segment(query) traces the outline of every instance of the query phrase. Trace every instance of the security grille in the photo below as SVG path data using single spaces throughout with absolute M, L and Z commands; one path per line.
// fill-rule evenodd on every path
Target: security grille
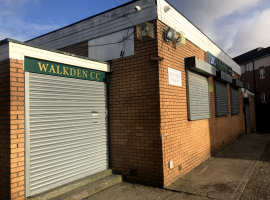
M 228 115 L 228 98 L 227 85 L 226 83 L 218 82 L 220 81 L 215 81 L 215 93 L 216 111 L 216 116 L 224 116 Z
M 107 169 L 107 138 L 106 115 L 106 91 L 105 83 L 78 79 L 32 73 L 26 72 L 26 116 L 29 120 L 26 131 L 26 157 L 26 195 L 31 196 L 57 187 L 101 171 Z
M 210 106 L 209 91 L 209 87 L 208 78 L 204 76 L 200 75 L 189 70 L 188 71 L 188 92 L 189 104 L 188 109 L 189 119 L 192 120 L 196 120 L 210 118 Z
M 239 96 L 238 89 L 231 86 L 231 111 L 232 115 L 238 114 L 240 113 L 239 104 Z

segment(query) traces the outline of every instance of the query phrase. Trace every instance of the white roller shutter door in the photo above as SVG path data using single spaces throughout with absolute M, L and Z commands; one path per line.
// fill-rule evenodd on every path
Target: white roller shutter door
M 27 155 L 26 162 L 27 169 L 26 174 L 28 177 L 26 181 L 26 192 L 27 196 L 35 195 L 40 193 L 104 170 L 108 168 L 107 149 L 106 100 L 106 83 L 86 80 L 26 72 L 26 104 L 26 118 L 28 118 L 28 127 L 26 130 L 26 151 Z
M 188 86 L 189 104 L 188 109 L 189 107 L 189 119 L 192 120 L 196 120 L 210 118 L 210 105 L 209 88 L 208 77 L 203 76 L 188 70 Z

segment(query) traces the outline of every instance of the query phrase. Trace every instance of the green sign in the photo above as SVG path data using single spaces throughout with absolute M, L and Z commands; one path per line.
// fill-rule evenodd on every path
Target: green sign
M 209 52 L 209 62 L 212 66 L 216 67 L 217 70 L 222 71 L 232 76 L 232 68 L 227 65 L 211 54 Z
M 24 65 L 25 71 L 26 71 L 44 74 L 66 77 L 81 79 L 94 81 L 105 82 L 107 81 L 107 77 L 105 72 L 103 72 L 92 70 L 87 69 L 58 63 L 42 60 L 30 58 L 25 57 Z

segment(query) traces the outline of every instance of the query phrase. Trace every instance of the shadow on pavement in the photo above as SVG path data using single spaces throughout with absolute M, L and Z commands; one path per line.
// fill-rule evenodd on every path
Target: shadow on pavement
M 262 135 L 254 134 L 250 134 L 241 138 L 212 157 L 172 184 L 167 188 L 169 189 L 188 193 L 205 197 L 221 199 L 238 199 L 245 187 L 250 177 L 257 162 L 261 157 L 266 147 L 270 140 L 270 134 Z

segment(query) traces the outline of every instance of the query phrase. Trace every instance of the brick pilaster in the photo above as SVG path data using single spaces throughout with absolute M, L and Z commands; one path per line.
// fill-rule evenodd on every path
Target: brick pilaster
M 0 143 L 4 147 L 0 149 L 1 168 L 0 173 L 1 173 L 0 186 L 0 196 L 4 199 L 20 200 L 25 198 L 24 193 L 24 123 L 24 80 L 23 61 L 14 60 L 10 59 L 0 63 L 1 76 L 0 85 L 0 97 L 1 107 L 0 105 L 1 112 L 0 117 L 1 121 L 0 128 Z
M 10 173 L 11 189 L 11 198 L 15 200 L 24 199 L 24 188 L 25 190 L 24 183 L 24 161 L 25 157 L 24 152 L 24 96 L 24 76 L 23 61 L 14 60 L 10 60 L 10 143 L 10 149 L 11 149 L 10 153 L 11 157 L 10 162 L 11 169 Z

